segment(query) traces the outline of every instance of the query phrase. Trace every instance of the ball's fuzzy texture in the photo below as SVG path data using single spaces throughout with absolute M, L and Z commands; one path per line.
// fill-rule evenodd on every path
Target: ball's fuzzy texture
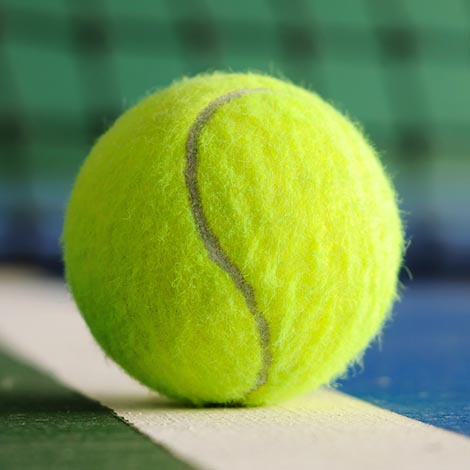
M 403 247 L 402 227 L 393 190 L 371 146 L 352 123 L 313 93 L 265 75 L 213 73 L 175 82 L 171 87 L 148 97 L 123 114 L 97 142 L 79 173 L 67 210 L 63 237 L 66 274 L 72 293 L 91 331 L 105 352 L 140 382 L 164 394 L 200 405 L 208 403 L 257 405 L 279 401 L 332 381 L 357 359 L 379 331 L 394 300 Z

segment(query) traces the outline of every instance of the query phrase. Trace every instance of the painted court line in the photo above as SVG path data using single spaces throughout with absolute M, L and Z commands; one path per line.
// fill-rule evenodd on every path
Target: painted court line
M 61 382 L 102 403 L 155 441 L 162 444 L 177 456 L 202 468 L 219 469 L 263 468 L 278 469 L 297 468 L 348 469 L 452 469 L 467 468 L 470 457 L 470 439 L 384 410 L 335 391 L 323 390 L 302 398 L 277 406 L 252 409 L 196 409 L 186 408 L 155 395 L 129 378 L 104 356 L 88 332 L 62 283 L 19 273 L 15 276 L 10 272 L 0 272 L 0 344 L 19 356 L 54 375 Z

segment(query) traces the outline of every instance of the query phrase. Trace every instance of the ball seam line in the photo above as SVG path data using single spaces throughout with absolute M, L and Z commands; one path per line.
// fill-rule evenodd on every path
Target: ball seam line
M 270 348 L 270 330 L 266 319 L 258 307 L 253 288 L 244 277 L 238 266 L 234 263 L 223 249 L 218 238 L 209 223 L 203 209 L 197 174 L 198 166 L 198 141 L 202 131 L 217 110 L 233 100 L 252 93 L 263 92 L 271 93 L 275 91 L 263 88 L 245 88 L 229 92 L 215 99 L 203 108 L 196 118 L 189 131 L 186 143 L 186 165 L 184 175 L 189 198 L 190 207 L 198 232 L 211 260 L 228 274 L 237 288 L 242 294 L 248 309 L 255 321 L 258 332 L 262 356 L 262 365 L 254 385 L 246 394 L 247 396 L 257 390 L 268 381 L 268 370 L 272 360 L 272 356 Z

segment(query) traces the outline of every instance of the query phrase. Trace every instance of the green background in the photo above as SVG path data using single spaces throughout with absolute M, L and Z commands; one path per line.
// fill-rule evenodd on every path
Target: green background
M 406 264 L 415 275 L 457 276 L 468 272 L 470 264 L 470 212 L 468 208 L 470 176 L 470 1 L 466 0 L 236 0 L 160 0 L 130 1 L 2 0 L 0 10 L 0 260 L 38 262 L 60 269 L 60 250 L 58 244 L 64 208 L 76 172 L 96 137 L 108 127 L 117 115 L 147 93 L 166 86 L 178 77 L 208 70 L 261 71 L 287 77 L 297 83 L 311 87 L 355 120 L 359 121 L 379 151 L 400 192 L 411 244 Z

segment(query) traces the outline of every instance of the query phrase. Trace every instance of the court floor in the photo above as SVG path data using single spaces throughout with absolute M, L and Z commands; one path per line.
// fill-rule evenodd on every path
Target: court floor
M 416 469 L 468 468 L 470 456 L 470 295 L 465 284 L 415 283 L 408 286 L 381 338 L 366 354 L 363 366 L 353 371 L 333 388 L 326 388 L 276 406 L 252 409 L 190 408 L 158 396 L 135 382 L 104 356 L 89 334 L 62 280 L 31 271 L 4 268 L 0 273 L 0 468 L 144 468 L 273 469 L 310 468 L 333 469 L 347 468 Z

